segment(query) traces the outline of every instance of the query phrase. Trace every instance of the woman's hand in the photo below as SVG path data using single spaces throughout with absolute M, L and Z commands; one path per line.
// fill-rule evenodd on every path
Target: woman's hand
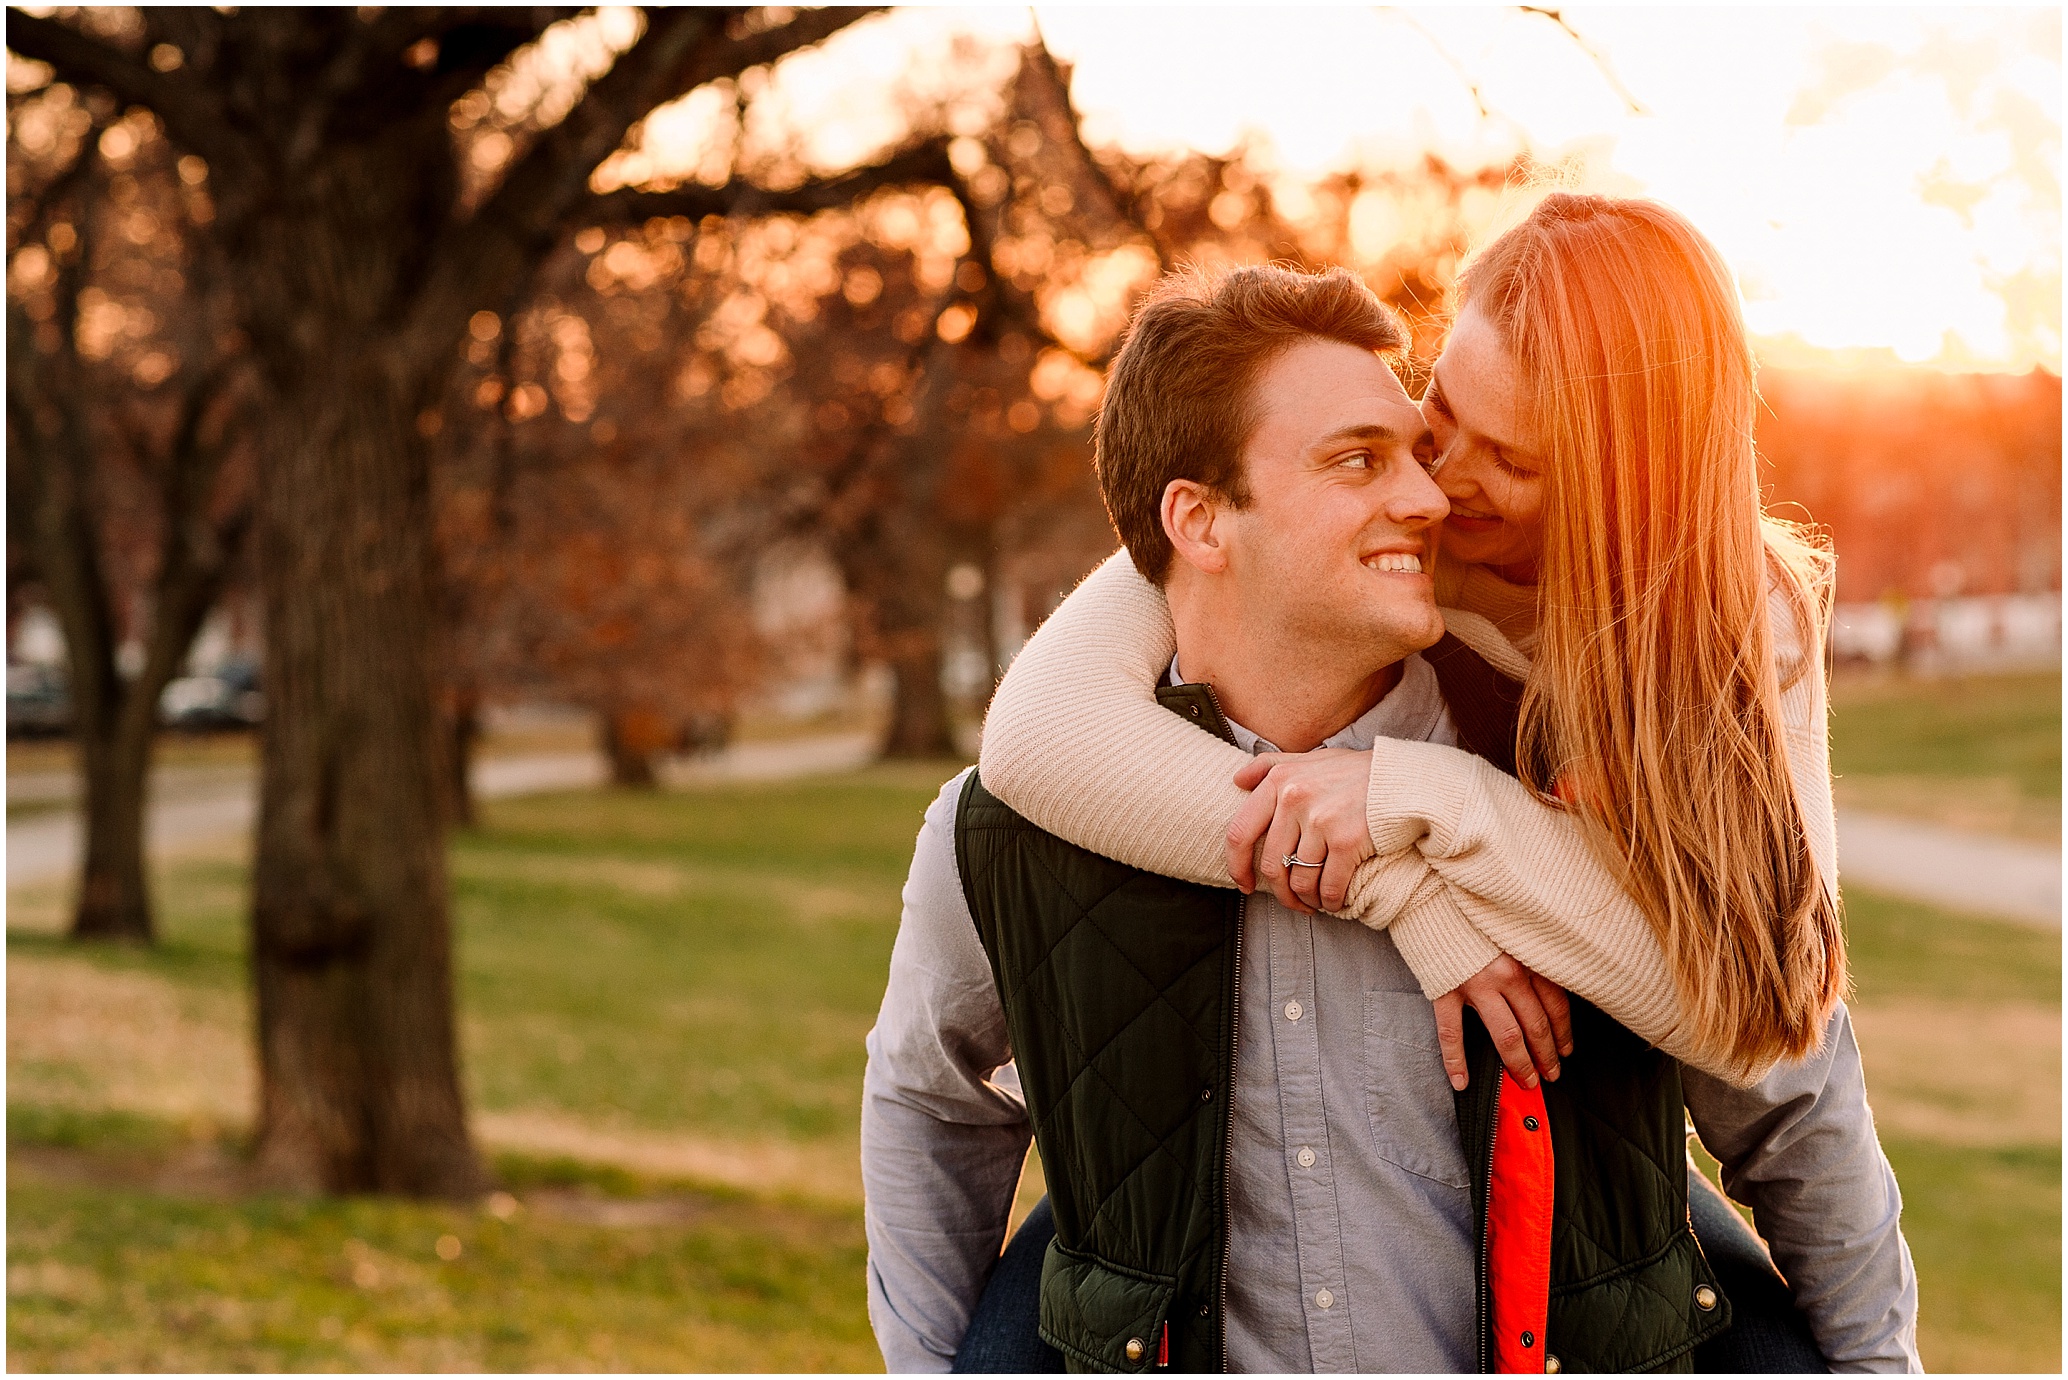
M 1340 908 L 1356 866 L 1375 853 L 1366 815 L 1371 753 L 1322 748 L 1305 754 L 1262 753 L 1236 772 L 1235 785 L 1252 793 L 1227 830 L 1228 871 L 1244 894 L 1253 892 L 1260 874 L 1282 905 L 1302 913 Z M 1461 1013 L 1468 1004 L 1479 1014 L 1510 1073 L 1526 1088 L 1559 1078 L 1559 1056 L 1572 1053 L 1570 1010 L 1566 992 L 1504 953 L 1459 987 L 1434 1000 L 1436 1023 L 1445 1068 L 1455 1089 L 1468 1086 Z M 1322 867 L 1288 867 L 1282 860 L 1287 854 Z
M 1462 1090 L 1469 1082 L 1462 1027 L 1463 1006 L 1470 1004 L 1486 1026 L 1509 1073 L 1524 1087 L 1536 1087 L 1539 1074 L 1549 1082 L 1559 1077 L 1559 1056 L 1573 1053 L 1569 1004 L 1565 990 L 1503 954 L 1462 985 L 1434 1001 L 1437 1030 L 1445 1069 L 1454 1088 Z
M 1372 754 L 1344 749 L 1320 749 L 1302 754 L 1265 753 L 1238 770 L 1234 784 L 1251 793 L 1226 833 L 1229 876 L 1246 895 L 1257 889 L 1259 874 L 1282 905 L 1301 913 L 1336 910 L 1344 904 L 1355 867 L 1375 852 L 1366 817 Z M 1288 855 L 1319 866 L 1288 867 L 1281 860 Z M 1261 863 L 1257 862 L 1258 840 L 1263 842 Z

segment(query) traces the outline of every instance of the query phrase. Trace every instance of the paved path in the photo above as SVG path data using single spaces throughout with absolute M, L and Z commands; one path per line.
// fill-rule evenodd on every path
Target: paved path
M 148 848 L 154 854 L 173 851 L 251 829 L 255 813 L 255 796 L 249 780 L 206 794 L 183 795 L 154 801 L 147 814 Z M 68 806 L 7 823 L 7 884 L 44 881 L 71 873 L 78 865 L 83 833 L 78 813 Z
M 1963 911 L 2058 928 L 2062 922 L 2062 856 L 2058 848 L 1957 831 L 1893 817 L 1844 811 L 1839 814 L 1840 877 L 1846 882 Z
M 148 815 L 149 849 L 155 854 L 174 852 L 252 829 L 256 811 L 255 783 L 250 767 L 161 768 Z M 23 773 L 8 779 L 8 799 L 15 804 L 64 802 L 62 807 L 9 822 L 6 833 L 7 881 L 11 885 L 62 877 L 76 869 L 82 844 L 80 819 L 70 804 L 76 797 L 76 779 L 69 773 Z M 854 768 L 869 761 L 873 744 L 866 734 L 850 734 L 777 742 L 740 744 L 714 756 L 666 766 L 662 774 L 669 784 L 714 780 L 766 780 Z M 496 799 L 547 791 L 594 788 L 607 780 L 607 763 L 599 752 L 482 758 L 473 768 L 473 786 L 479 798 Z
M 1841 876 L 1850 883 L 1963 911 L 2058 928 L 2062 921 L 2061 853 L 2044 846 L 1955 831 L 1891 817 L 1847 811 L 1839 815 Z M 249 770 L 211 768 L 169 769 L 161 775 L 149 821 L 151 851 L 172 851 L 251 829 L 256 808 Z M 858 767 L 871 757 L 871 741 L 861 733 L 736 745 L 717 755 L 666 765 L 661 775 L 671 785 L 717 780 L 769 780 Z M 602 755 L 587 752 L 483 759 L 473 769 L 476 793 L 490 799 L 544 791 L 596 787 L 607 778 Z M 7 831 L 7 877 L 10 885 L 62 876 L 76 867 L 81 832 L 76 816 L 68 808 L 11 822 Z M 13 801 L 66 799 L 65 779 L 40 774 L 9 779 L 8 794 Z

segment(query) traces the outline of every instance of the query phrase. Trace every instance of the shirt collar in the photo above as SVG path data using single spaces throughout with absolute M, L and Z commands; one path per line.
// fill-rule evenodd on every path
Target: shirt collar
M 1417 653 L 1401 662 L 1402 674 L 1391 691 L 1363 715 L 1328 738 L 1319 746 L 1367 751 L 1378 737 L 1424 741 L 1436 734 L 1445 710 L 1440 688 L 1432 667 Z M 1239 747 L 1253 755 L 1281 750 L 1231 718 L 1227 721 Z M 1175 654 L 1166 677 L 1170 685 L 1185 684 Z

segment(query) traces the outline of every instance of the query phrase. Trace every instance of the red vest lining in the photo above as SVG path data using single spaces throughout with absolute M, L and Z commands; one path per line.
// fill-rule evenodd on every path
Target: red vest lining
M 1494 1131 L 1488 1201 L 1486 1246 L 1494 1371 L 1502 1373 L 1544 1373 L 1547 1350 L 1547 1325 L 1552 1215 L 1555 1182 L 1552 1140 L 1541 1087 L 1525 1089 L 1504 1070 Z

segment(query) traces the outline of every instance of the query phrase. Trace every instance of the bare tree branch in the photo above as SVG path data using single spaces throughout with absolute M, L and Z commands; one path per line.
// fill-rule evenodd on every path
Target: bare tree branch
M 384 11 L 370 24 L 345 85 L 361 97 L 414 107 L 420 99 L 441 104 L 457 98 L 480 83 L 490 71 L 556 23 L 580 15 L 579 7 L 536 6 L 499 8 L 459 7 L 424 8 L 396 7 Z M 436 45 L 435 59 L 419 73 L 406 66 L 411 49 L 424 40 Z M 406 94 L 399 101 L 392 85 L 405 73 L 425 90 Z
M 1547 19 L 1559 27 L 1592 62 L 1624 102 L 1633 115 L 1650 115 L 1650 111 L 1625 85 L 1616 73 L 1606 55 L 1579 32 L 1557 8 L 1524 5 L 1517 7 L 1525 14 L 1534 14 Z
M 662 101 L 817 43 L 877 10 L 857 7 L 831 7 L 806 12 L 783 24 L 738 38 L 725 36 L 721 12 L 650 11 L 648 32 L 590 91 L 570 116 L 539 140 L 475 219 L 477 224 L 496 221 L 525 225 L 534 236 L 553 237 L 587 193 L 587 177 L 620 144 L 632 127 Z
M 1157 257 L 1160 269 L 1167 271 L 1173 264 L 1173 251 L 1163 235 L 1149 226 L 1136 197 L 1120 186 L 1083 140 L 1081 124 L 1069 94 L 1067 80 L 1036 24 L 1034 41 L 1024 49 L 1023 73 L 1035 79 L 1060 131 L 1065 132 L 1087 178 L 1100 191 L 1114 215 L 1147 239 Z
M 695 221 L 709 215 L 745 216 L 785 212 L 807 214 L 848 205 L 878 188 L 930 184 L 952 187 L 958 184 L 942 137 L 902 149 L 882 161 L 832 177 L 812 179 L 791 188 L 770 188 L 740 179 L 715 187 L 695 184 L 654 192 L 625 189 L 588 199 L 579 205 L 566 223 L 568 230 L 580 225 L 625 226 L 656 217 L 686 216 Z
M 230 125 L 219 102 L 192 72 L 159 73 L 145 62 L 62 23 L 10 8 L 7 12 L 6 42 L 10 51 L 49 64 L 63 80 L 106 88 L 125 103 L 144 105 L 158 115 L 171 139 L 212 162 L 248 155 L 247 142 Z
M 719 65 L 703 73 L 693 73 L 691 82 L 681 87 L 684 92 L 719 77 L 735 75 L 749 68 L 771 62 L 790 53 L 816 44 L 858 21 L 887 10 L 887 5 L 867 6 L 831 6 L 804 11 L 785 23 L 732 41 L 731 48 Z
M 591 196 L 587 182 L 594 169 L 622 144 L 630 129 L 663 101 L 818 42 L 874 10 L 838 7 L 807 11 L 784 24 L 735 38 L 724 32 L 730 12 L 683 8 L 649 10 L 647 32 L 595 83 L 567 117 L 536 140 L 474 218 L 449 228 L 434 256 L 426 290 L 413 317 L 411 335 L 426 338 L 451 334 L 474 307 L 502 297 L 514 279 L 545 251 Z
M 1380 13 L 1398 19 L 1412 27 L 1450 68 L 1471 96 L 1482 120 L 1493 118 L 1493 111 L 1478 81 L 1463 64 L 1411 11 L 1399 6 L 1380 6 Z
M 541 135 L 472 218 L 448 226 L 431 255 L 431 270 L 412 317 L 410 354 L 421 358 L 444 352 L 444 337 L 453 333 L 475 304 L 501 297 L 554 240 L 569 208 L 588 195 L 587 181 L 594 168 L 621 145 L 628 130 L 668 93 L 672 76 L 684 68 L 715 27 L 710 12 L 686 8 L 649 12 L 647 30 L 588 91 L 563 121 Z

